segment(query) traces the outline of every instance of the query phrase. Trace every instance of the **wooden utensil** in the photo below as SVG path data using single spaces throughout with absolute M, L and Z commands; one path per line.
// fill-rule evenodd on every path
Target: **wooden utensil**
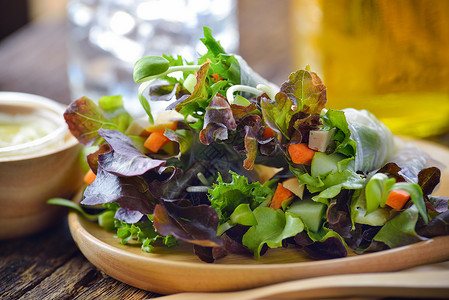
M 234 292 L 220 293 L 181 293 L 159 298 L 166 300 L 220 300 L 237 299 L 241 300 L 260 299 L 330 299 L 348 297 L 398 297 L 423 298 L 427 299 L 432 298 L 445 298 L 449 297 L 449 270 L 443 271 L 382 273 L 328 276 L 291 281 L 248 290 Z

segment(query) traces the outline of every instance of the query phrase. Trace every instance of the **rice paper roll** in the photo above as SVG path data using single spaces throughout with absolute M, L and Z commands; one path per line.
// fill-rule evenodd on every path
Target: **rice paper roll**
M 444 164 L 433 159 L 426 153 L 413 144 L 408 142 L 405 142 L 396 137 L 395 140 L 396 150 L 394 154 L 388 162 L 392 162 L 399 166 L 402 170 L 398 173 L 408 182 L 413 183 L 418 183 L 418 175 L 421 170 L 431 167 L 436 167 L 440 169 L 444 169 L 445 168 Z
M 352 108 L 343 109 L 351 134 L 351 138 L 355 141 L 357 146 L 354 164 L 355 170 L 367 173 L 380 168 L 385 165 L 385 163 L 391 159 L 395 152 L 395 144 L 393 136 L 390 130 L 371 113 L 366 110 L 357 110 Z

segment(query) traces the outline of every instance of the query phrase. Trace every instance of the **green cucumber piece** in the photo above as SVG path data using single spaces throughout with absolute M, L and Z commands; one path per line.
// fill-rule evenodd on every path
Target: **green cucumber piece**
M 323 216 L 326 209 L 326 205 L 322 203 L 316 202 L 310 199 L 306 199 L 298 201 L 291 204 L 287 211 L 300 217 L 306 225 L 310 231 L 318 232 L 322 224 L 323 220 Z
M 321 175 L 331 174 L 338 171 L 338 163 L 346 157 L 340 154 L 336 153 L 329 155 L 323 152 L 316 152 L 312 160 L 311 167 L 311 174 L 313 177 L 317 177 Z

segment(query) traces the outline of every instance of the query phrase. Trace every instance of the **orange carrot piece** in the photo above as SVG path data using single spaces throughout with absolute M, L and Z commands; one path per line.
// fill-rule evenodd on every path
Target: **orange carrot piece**
M 286 201 L 287 200 L 293 196 L 293 192 L 292 192 L 288 189 L 287 189 L 280 183 L 278 183 L 278 184 L 273 197 L 271 201 L 270 207 L 275 209 L 276 210 L 282 207 L 282 202 Z
M 213 78 L 214 82 L 217 82 L 223 79 L 221 78 L 220 77 L 217 73 L 215 73 L 210 76 Z
M 94 182 L 95 178 L 96 180 L 96 175 L 90 168 L 89 171 L 85 174 L 84 178 L 84 182 L 88 185 L 89 185 Z
M 317 151 L 311 149 L 305 144 L 297 143 L 299 144 L 292 144 L 288 146 L 288 151 L 290 156 L 292 160 L 295 164 L 299 164 L 310 165 L 312 161 L 314 155 Z
M 162 147 L 170 141 L 163 133 L 159 132 L 152 132 L 145 141 L 144 143 L 144 147 L 145 147 L 154 153 L 157 153 L 160 149 Z
M 389 195 L 386 201 L 386 205 L 390 206 L 392 208 L 397 210 L 401 210 L 410 198 L 410 194 L 407 192 L 403 190 L 392 190 L 389 194 Z
M 173 122 L 167 123 L 149 126 L 150 127 L 145 128 L 144 132 L 148 133 L 147 134 L 147 136 L 153 132 L 165 133 L 165 129 L 175 130 L 174 131 L 177 129 L 177 121 L 175 121 Z
M 268 127 L 264 130 L 263 135 L 263 139 L 266 140 L 271 138 L 274 137 L 274 132 L 272 128 Z

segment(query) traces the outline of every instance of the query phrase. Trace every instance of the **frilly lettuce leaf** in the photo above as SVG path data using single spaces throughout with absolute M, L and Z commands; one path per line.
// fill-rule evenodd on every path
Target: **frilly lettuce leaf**
M 280 136 L 282 135 L 288 138 L 288 132 L 290 120 L 297 111 L 290 109 L 293 105 L 293 101 L 284 93 L 277 93 L 275 99 L 271 100 L 268 98 L 261 98 L 261 104 L 262 112 L 264 119 L 267 124 L 273 131 L 277 133 L 279 141 L 282 137 Z
M 301 123 L 306 122 L 310 122 L 310 117 L 320 113 L 324 107 L 326 102 L 326 88 L 316 74 L 307 70 L 299 70 L 289 76 L 288 81 L 281 85 L 280 91 L 276 94 L 275 99 L 263 98 L 261 100 L 262 113 L 265 121 L 274 131 L 278 133 L 278 138 L 281 139 L 281 134 L 290 141 L 292 136 L 290 127 L 298 128 Z M 304 116 L 293 122 L 291 122 L 292 117 L 300 113 Z
M 135 240 L 137 243 L 141 243 L 141 249 L 146 252 L 152 252 L 154 247 L 163 246 L 172 247 L 177 245 L 177 241 L 172 235 L 164 236 L 160 235 L 154 228 L 151 219 L 147 219 L 146 221 L 133 224 L 129 224 L 125 222 L 119 221 L 114 222 L 117 229 L 117 236 L 122 244 L 128 244 L 131 240 Z
M 200 140 L 203 144 L 208 145 L 217 139 L 222 141 L 228 139 L 228 130 L 234 131 L 238 127 L 233 116 L 231 108 L 227 100 L 223 96 L 216 94 L 212 99 L 206 110 L 204 117 L 204 126 L 200 133 Z
M 297 107 L 296 111 L 300 111 L 304 113 L 312 115 L 319 114 L 324 107 L 327 101 L 326 94 L 326 88 L 316 73 L 312 72 L 307 67 L 306 70 L 301 70 L 291 74 L 288 79 L 289 80 L 282 85 L 280 91 L 284 93 L 292 100 L 293 104 Z
M 210 64 L 209 62 L 205 62 L 197 72 L 197 82 L 191 95 L 182 101 L 176 104 L 175 109 L 184 116 L 184 117 L 187 122 L 187 117 L 191 116 L 198 119 L 196 123 L 190 124 L 193 128 L 197 129 L 201 129 L 203 126 L 203 116 L 206 108 L 209 104 L 210 98 L 207 81 L 207 74 L 209 70 Z
M 82 97 L 72 102 L 68 107 L 64 113 L 64 118 L 72 135 L 77 138 L 80 143 L 84 145 L 91 145 L 97 142 L 98 144 L 99 137 L 98 130 L 103 129 L 113 129 L 124 132 L 131 122 L 131 118 L 129 115 L 124 109 L 121 102 L 115 106 L 110 103 L 110 101 L 106 101 L 108 110 L 104 110 L 87 97 Z
M 243 163 L 245 169 L 249 170 L 253 169 L 257 154 L 258 154 L 259 136 L 261 120 L 259 116 L 255 116 L 252 118 L 255 122 L 253 124 L 244 126 L 245 135 L 244 140 L 245 149 L 246 153 L 246 157 Z
M 204 37 L 200 39 L 209 51 L 205 54 L 199 59 L 199 63 L 205 63 L 208 59 L 211 63 L 211 74 L 218 74 L 222 78 L 234 85 L 241 83 L 241 73 L 240 65 L 238 61 L 233 54 L 227 54 L 225 50 L 221 45 L 219 41 L 215 40 L 210 29 L 205 26 L 203 31 Z
M 229 172 L 232 174 L 232 180 L 228 183 L 224 182 L 220 173 L 217 179 L 217 183 L 213 185 L 209 192 L 209 198 L 211 202 L 211 206 L 217 211 L 221 223 L 228 221 L 231 215 L 240 204 L 249 204 L 250 208 L 254 209 L 258 206 L 274 193 L 273 192 L 270 186 L 272 182 L 266 182 L 264 185 L 259 182 L 248 183 L 248 178 L 239 175 L 233 172 Z

